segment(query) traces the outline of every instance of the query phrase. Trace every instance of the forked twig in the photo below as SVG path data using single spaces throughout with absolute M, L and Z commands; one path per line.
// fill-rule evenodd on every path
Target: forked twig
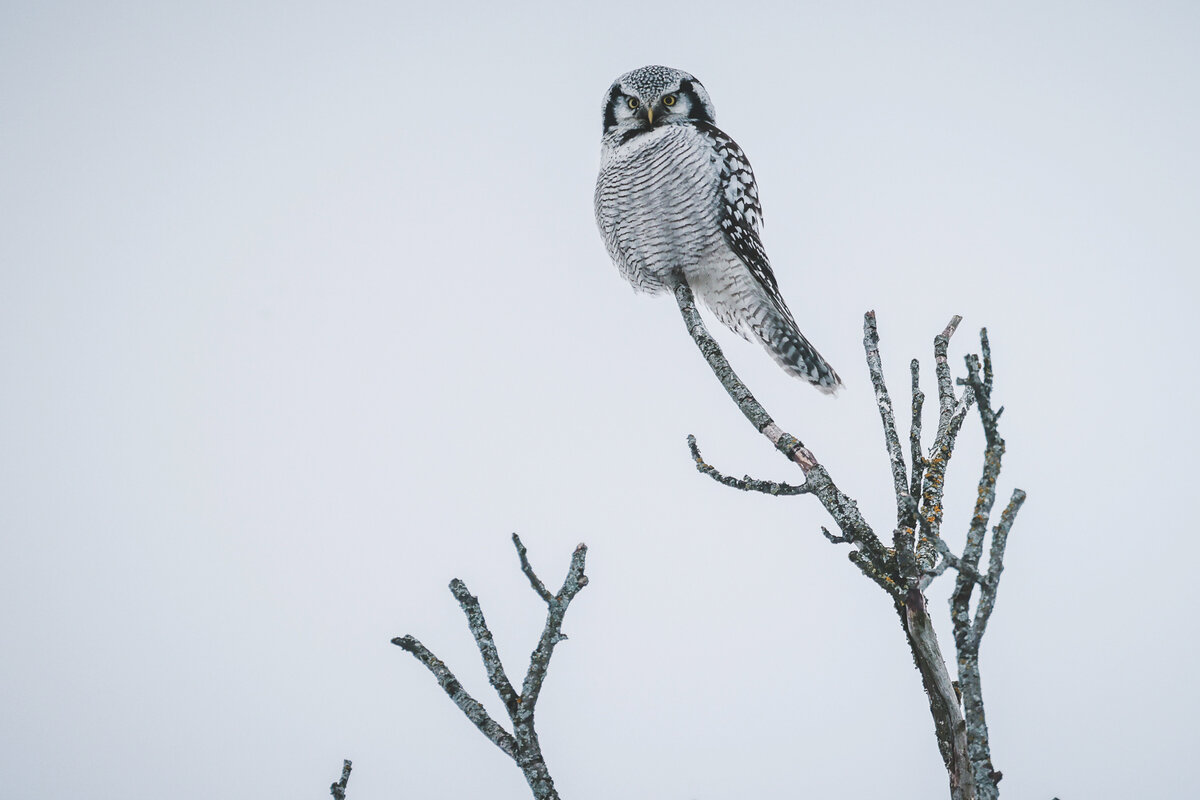
M 506 674 L 477 598 L 468 591 L 465 583 L 457 579 L 451 580 L 450 589 L 466 615 L 469 628 L 475 638 L 489 681 L 499 696 L 512 724 L 512 733 L 491 717 L 483 706 L 468 693 L 448 667 L 413 636 L 396 637 L 391 642 L 409 652 L 432 673 L 443 690 L 475 726 L 521 768 L 536 800 L 557 800 L 558 796 L 542 755 L 534 723 L 534 711 L 555 645 L 567 638 L 561 631 L 564 616 L 571 601 L 589 581 L 584 572 L 587 548 L 582 543 L 575 549 L 567 575 L 559 592 L 552 596 L 534 571 L 528 560 L 526 549 L 515 532 L 512 538 L 524 573 L 535 591 L 548 606 L 547 620 L 518 695 Z

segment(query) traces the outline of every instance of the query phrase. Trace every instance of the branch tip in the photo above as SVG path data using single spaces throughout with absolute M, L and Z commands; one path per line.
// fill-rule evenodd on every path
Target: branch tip
M 707 475 L 717 482 L 729 487 L 744 491 L 755 491 L 766 494 L 780 496 L 787 496 L 810 493 L 811 488 L 807 483 L 799 485 L 755 479 L 747 475 L 739 479 L 724 474 L 703 460 L 695 436 L 689 434 L 687 439 L 691 455 L 698 471 Z
M 340 780 L 331 784 L 330 791 L 335 800 L 345 800 L 346 794 L 346 789 L 351 772 L 352 766 L 352 762 L 348 759 L 344 759 L 342 772 Z
M 554 598 L 534 571 L 529 561 L 526 548 L 520 539 L 518 534 L 514 532 L 511 536 L 519 557 L 521 569 L 529 581 L 532 588 L 545 602 L 550 603 Z
M 946 326 L 941 335 L 947 339 L 951 338 L 956 331 L 963 318 L 961 315 L 954 315 Z

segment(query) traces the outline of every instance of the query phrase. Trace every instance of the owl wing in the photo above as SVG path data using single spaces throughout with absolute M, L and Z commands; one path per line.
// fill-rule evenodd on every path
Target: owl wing
M 726 243 L 745 265 L 753 278 L 779 312 L 794 323 L 791 313 L 783 299 L 761 239 L 761 232 L 763 216 L 756 181 L 750 164 L 742 149 L 732 138 L 711 123 L 699 123 L 697 127 L 710 140 L 716 154 L 716 163 L 720 172 L 718 193 L 719 219 Z
M 762 213 L 756 182 L 749 162 L 741 148 L 727 135 L 708 122 L 696 125 L 712 144 L 719 172 L 718 219 L 726 243 L 746 269 L 761 298 L 757 300 L 739 293 L 740 300 L 719 310 L 718 315 L 734 330 L 758 339 L 785 370 L 812 383 L 823 392 L 834 393 L 841 384 L 839 376 L 801 333 L 779 290 L 778 285 L 761 240 Z

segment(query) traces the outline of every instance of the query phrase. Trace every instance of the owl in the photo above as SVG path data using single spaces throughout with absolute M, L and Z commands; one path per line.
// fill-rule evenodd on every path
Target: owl
M 781 294 L 761 240 L 762 214 L 754 175 L 746 156 L 736 142 L 715 125 L 714 106 L 704 86 L 690 73 L 654 64 L 628 72 L 613 82 L 604 99 L 601 164 L 594 197 L 596 220 L 610 256 L 623 276 L 637 291 L 655 293 L 672 291 L 682 278 L 721 322 L 748 340 L 759 342 L 786 372 L 807 381 L 825 393 L 834 393 L 842 384 L 836 372 L 801 333 Z

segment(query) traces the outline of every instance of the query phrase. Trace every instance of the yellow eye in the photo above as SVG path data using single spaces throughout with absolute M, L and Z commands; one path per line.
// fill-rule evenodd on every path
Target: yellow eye
M 676 103 L 676 99 L 675 95 L 670 94 L 663 97 L 662 100 L 663 104 L 667 106 L 672 106 Z
M 639 101 L 635 98 L 630 97 L 627 102 L 628 106 L 631 110 L 639 108 Z

